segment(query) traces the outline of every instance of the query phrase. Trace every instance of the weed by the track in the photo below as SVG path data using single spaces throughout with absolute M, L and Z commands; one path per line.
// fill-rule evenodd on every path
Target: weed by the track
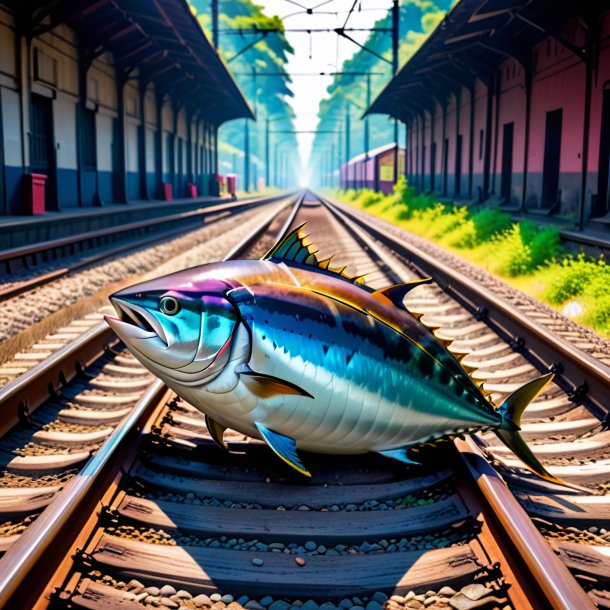
M 442 203 L 435 200 L 433 196 L 419 193 L 401 177 L 392 195 L 384 195 L 367 189 L 359 190 L 337 191 L 333 193 L 337 198 L 376 215 L 422 237 L 429 239 L 445 247 L 507 281 L 527 293 L 547 303 L 583 324 L 605 335 L 610 335 L 610 267 L 602 256 L 597 260 L 582 254 L 569 253 L 561 244 L 557 227 L 540 227 L 528 220 L 513 221 L 509 214 L 493 207 L 473 208 Z

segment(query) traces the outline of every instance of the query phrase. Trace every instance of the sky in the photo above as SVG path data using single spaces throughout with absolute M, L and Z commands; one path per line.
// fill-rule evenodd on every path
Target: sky
M 296 76 L 300 73 L 334 72 L 359 49 L 355 44 L 338 36 L 335 32 L 311 34 L 287 31 L 286 36 L 295 51 L 285 69 L 294 76 L 291 88 L 296 96 L 290 100 L 296 115 L 295 125 L 297 130 L 310 131 L 316 128 L 319 103 L 327 95 L 326 90 L 332 80 L 332 76 Z M 272 0 L 254 0 L 264 8 L 266 15 L 278 15 L 283 18 L 286 29 L 331 28 L 342 27 L 350 9 L 354 4 L 354 0 Z M 359 28 L 370 28 L 376 20 L 384 16 L 391 8 L 391 0 L 356 0 L 355 8 L 349 19 L 346 27 Z M 314 136 L 310 134 L 298 134 L 299 150 L 303 166 L 306 166 Z M 351 36 L 363 44 L 369 32 L 351 32 Z M 313 8 L 313 15 L 306 14 L 306 8 Z

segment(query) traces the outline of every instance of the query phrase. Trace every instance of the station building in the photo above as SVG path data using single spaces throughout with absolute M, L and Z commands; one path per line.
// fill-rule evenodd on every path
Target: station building
M 523 214 L 561 217 L 581 228 L 610 230 L 610 3 L 606 1 L 580 2 L 573 0 L 528 0 L 460 0 L 425 42 L 374 101 L 367 113 L 389 114 L 407 125 L 405 173 L 409 182 L 419 190 L 474 204 L 489 201 L 507 210 Z
M 254 116 L 237 84 L 200 27 L 185 0 L 93 0 L 45 2 L 30 0 L 0 0 L 0 215 L 16 215 L 29 213 L 28 186 L 31 174 L 46 176 L 44 206 L 47 211 L 75 209 L 136 200 L 180 198 L 217 193 L 217 129 L 225 120 Z

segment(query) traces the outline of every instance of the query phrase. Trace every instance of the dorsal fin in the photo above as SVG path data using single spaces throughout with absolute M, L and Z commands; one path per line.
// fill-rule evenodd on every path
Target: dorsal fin
M 296 263 L 313 267 L 331 272 L 345 279 L 361 285 L 363 281 L 361 276 L 350 276 L 345 273 L 345 267 L 333 268 L 329 265 L 333 256 L 323 260 L 318 260 L 316 254 L 319 250 L 312 242 L 306 243 L 307 236 L 302 230 L 306 223 L 303 223 L 284 236 L 263 258 L 263 260 L 271 260 L 275 262 L 283 262 L 287 264 Z
M 403 302 L 404 298 L 409 291 L 421 285 L 432 283 L 432 278 L 423 279 L 389 286 L 375 291 L 371 294 L 376 298 L 384 298 L 388 299 L 396 306 L 408 311 Z
M 304 223 L 299 226 L 287 234 L 263 257 L 263 260 L 280 260 L 286 262 L 294 262 L 317 266 L 318 261 L 315 255 L 316 247 L 312 244 L 305 245 L 306 236 L 302 230 L 306 223 Z

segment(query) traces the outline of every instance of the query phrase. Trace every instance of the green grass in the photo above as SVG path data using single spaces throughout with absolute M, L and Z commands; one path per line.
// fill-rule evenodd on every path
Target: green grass
M 568 252 L 561 244 L 557 227 L 540 227 L 528 220 L 513 221 L 510 215 L 495 208 L 473 208 L 440 203 L 431 196 L 419 193 L 402 178 L 396 186 L 393 195 L 384 195 L 367 189 L 361 190 L 336 191 L 332 194 L 338 199 L 378 216 L 420 236 L 435 242 L 500 277 L 527 293 L 545 302 L 579 322 L 606 336 L 610 336 L 610 267 L 602 256 L 598 259 Z

